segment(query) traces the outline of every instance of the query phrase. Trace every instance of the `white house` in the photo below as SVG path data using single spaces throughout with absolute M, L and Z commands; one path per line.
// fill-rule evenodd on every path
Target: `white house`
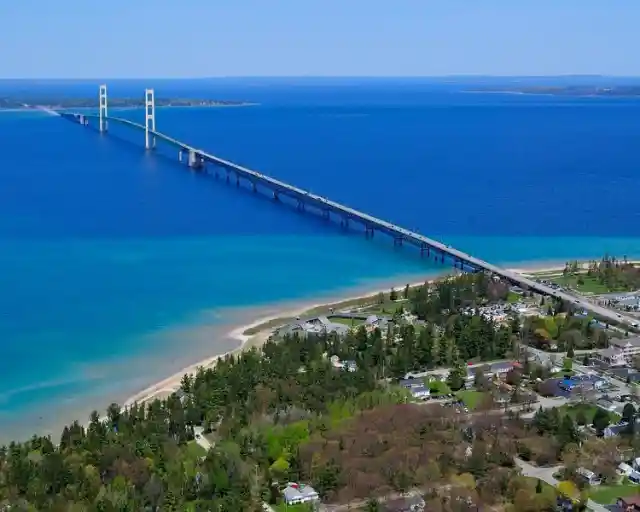
M 576 473 L 586 480 L 590 485 L 598 485 L 601 483 L 601 479 L 592 471 L 581 467 L 577 469 Z
M 623 366 L 627 364 L 627 358 L 623 352 L 614 348 L 609 348 L 601 350 L 598 356 L 602 361 L 612 366 Z
M 627 476 L 631 475 L 634 471 L 633 467 L 623 462 L 621 463 L 620 463 L 617 469 L 617 471 L 620 475 Z
M 428 399 L 430 396 L 430 390 L 421 380 L 417 379 L 405 379 L 399 381 L 399 385 L 409 390 L 413 398 L 424 400 Z
M 622 339 L 612 338 L 609 342 L 609 348 L 601 351 L 598 357 L 611 366 L 620 366 L 631 363 L 634 357 L 640 355 L 640 337 L 633 337 L 631 338 L 620 338 Z
M 282 491 L 284 499 L 287 505 L 293 505 L 303 503 L 311 503 L 319 500 L 319 494 L 309 485 L 294 483 L 290 482 L 284 490 Z

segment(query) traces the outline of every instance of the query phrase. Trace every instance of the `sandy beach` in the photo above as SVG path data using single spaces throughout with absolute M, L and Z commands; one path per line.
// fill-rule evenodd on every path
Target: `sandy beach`
M 200 368 L 212 368 L 219 359 L 255 347 L 259 348 L 266 342 L 276 327 L 283 325 L 299 316 L 310 315 L 316 310 L 325 310 L 331 307 L 343 308 L 359 301 L 365 302 L 369 298 L 374 299 L 380 293 L 388 293 L 389 287 L 382 289 L 378 288 L 352 296 L 344 296 L 316 303 L 307 302 L 296 308 L 284 308 L 268 316 L 261 317 L 250 323 L 233 329 L 226 336 L 238 341 L 238 347 L 225 353 L 214 355 L 189 366 L 133 395 L 125 401 L 124 407 L 128 407 L 136 403 L 143 403 L 158 399 L 163 399 L 179 389 L 182 378 L 186 374 L 194 374 Z M 509 268 L 509 270 L 524 274 L 555 272 L 564 270 L 564 263 L 545 262 L 538 265 L 529 265 L 517 268 Z M 449 274 L 436 275 L 430 274 L 422 280 L 409 283 L 410 288 L 420 286 L 427 282 L 432 282 Z M 395 290 L 403 290 L 407 282 L 395 286 Z

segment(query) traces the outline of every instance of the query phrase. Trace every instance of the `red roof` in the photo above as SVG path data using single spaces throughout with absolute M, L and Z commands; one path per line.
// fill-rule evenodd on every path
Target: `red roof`
M 637 496 L 627 497 L 619 497 L 617 501 L 621 501 L 624 505 L 625 506 L 631 506 L 631 505 L 640 507 L 640 495 L 635 495 Z

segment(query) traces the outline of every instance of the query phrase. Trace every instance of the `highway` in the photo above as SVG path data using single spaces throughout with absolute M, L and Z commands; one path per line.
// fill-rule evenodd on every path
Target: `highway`
M 268 176 L 195 148 L 160 132 L 148 130 L 153 136 L 186 151 L 193 151 L 204 160 L 233 171 L 239 176 L 245 177 L 253 183 L 262 183 L 270 188 L 323 210 L 331 210 L 347 218 L 353 219 L 372 229 L 376 229 L 396 238 L 406 241 L 421 248 L 430 248 L 445 254 L 457 261 L 477 269 L 481 269 L 503 278 L 523 288 L 570 302 L 608 322 L 621 324 L 631 329 L 635 328 L 638 320 L 592 303 L 584 299 L 546 285 L 516 272 L 496 266 L 443 243 L 349 207 Z M 110 116 L 106 118 L 109 122 L 115 122 L 146 132 L 146 126 L 126 119 Z M 70 118 L 81 115 L 85 118 L 99 118 L 99 114 L 77 114 L 65 113 L 63 117 Z

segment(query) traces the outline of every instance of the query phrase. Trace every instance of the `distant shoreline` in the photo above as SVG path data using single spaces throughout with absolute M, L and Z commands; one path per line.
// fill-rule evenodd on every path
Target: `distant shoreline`
M 499 94 L 526 95 L 577 98 L 619 98 L 623 99 L 636 98 L 640 98 L 640 87 L 601 88 L 595 87 L 544 87 L 533 87 L 511 88 L 507 87 L 497 88 L 476 88 L 463 90 L 464 93 Z
M 99 105 L 91 100 L 85 100 L 53 101 L 44 99 L 40 100 L 36 99 L 27 101 L 20 100 L 0 99 L 0 111 L 35 111 L 45 109 L 57 111 L 80 110 L 94 110 L 99 108 Z M 235 107 L 254 106 L 258 103 L 242 101 L 231 101 L 191 99 L 156 99 L 155 104 L 156 108 L 204 108 Z M 130 109 L 142 109 L 146 106 L 143 101 L 125 99 L 123 100 L 117 99 L 110 102 L 109 108 L 113 110 Z
M 0 107 L 0 112 L 27 112 L 40 111 L 44 108 L 56 111 L 65 111 L 72 110 L 76 111 L 93 110 L 98 109 L 98 106 L 66 107 L 43 105 L 38 105 L 38 107 Z M 256 106 L 261 105 L 258 103 L 248 103 L 228 104 L 192 105 L 157 105 L 156 108 L 161 109 L 171 108 L 175 109 L 182 108 L 230 108 Z M 144 109 L 144 105 L 133 105 L 131 106 L 117 106 L 109 107 L 110 110 L 120 111 L 123 110 L 129 110 Z

